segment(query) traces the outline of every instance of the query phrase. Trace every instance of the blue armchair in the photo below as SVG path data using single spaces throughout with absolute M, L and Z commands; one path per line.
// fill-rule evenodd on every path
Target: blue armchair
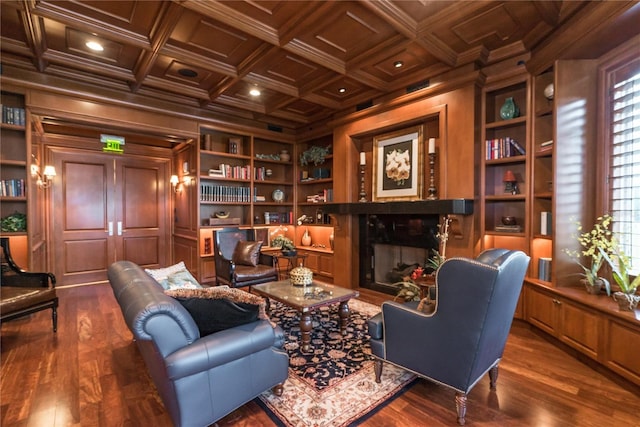
M 375 365 L 376 382 L 380 382 L 383 362 L 388 362 L 413 372 L 419 376 L 456 390 L 457 422 L 463 426 L 465 422 L 467 395 L 484 374 L 489 372 L 491 390 L 495 389 L 498 369 L 530 258 L 522 252 L 503 249 L 492 249 L 483 252 L 476 259 L 452 258 L 443 263 L 437 273 L 435 304 L 428 310 L 418 310 L 418 302 L 402 303 L 389 301 L 382 304 L 382 312 L 371 318 L 368 323 L 372 352 L 376 358 Z

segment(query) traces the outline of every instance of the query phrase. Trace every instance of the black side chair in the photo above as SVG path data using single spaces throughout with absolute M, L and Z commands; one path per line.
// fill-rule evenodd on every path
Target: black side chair
M 9 238 L 1 237 L 0 244 L 2 251 L 1 278 L 0 283 L 0 321 L 6 321 L 31 314 L 41 310 L 52 309 L 52 317 L 53 331 L 57 332 L 57 315 L 58 299 L 55 288 L 56 279 L 52 273 L 40 272 L 27 272 L 19 267 L 12 258 L 9 246 Z
M 484 375 L 489 372 L 491 390 L 495 389 L 498 370 L 530 258 L 522 252 L 503 249 L 492 249 L 483 252 L 476 259 L 452 258 L 444 262 L 436 274 L 436 305 L 429 310 L 418 310 L 418 302 L 401 303 L 389 301 L 382 304 L 382 312 L 369 319 L 372 354 L 376 357 L 375 366 L 376 381 L 380 382 L 383 362 L 388 362 L 413 372 L 419 376 L 455 390 L 455 399 L 458 423 L 464 426 L 465 420 L 467 394 Z
M 278 280 L 278 275 L 274 263 L 273 257 L 269 255 L 261 253 L 256 253 L 256 266 L 238 260 L 234 260 L 234 252 L 239 242 L 251 242 L 255 241 L 254 229 L 225 228 L 215 231 L 215 249 L 214 254 L 216 273 L 216 283 L 219 285 L 227 285 L 231 287 L 243 287 Z M 244 253 L 242 258 L 247 259 L 250 254 Z

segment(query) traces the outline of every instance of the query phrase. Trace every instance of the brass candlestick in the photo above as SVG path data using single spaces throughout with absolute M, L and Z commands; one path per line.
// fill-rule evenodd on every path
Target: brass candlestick
M 359 202 L 367 202 L 366 194 L 365 189 L 365 165 L 360 164 L 360 185 Z
M 427 200 L 437 200 L 438 198 L 437 194 L 437 190 L 435 186 L 435 179 L 434 175 L 435 169 L 435 159 L 436 155 L 434 151 L 434 153 L 429 153 L 430 176 L 430 182 L 428 190 L 428 195 Z

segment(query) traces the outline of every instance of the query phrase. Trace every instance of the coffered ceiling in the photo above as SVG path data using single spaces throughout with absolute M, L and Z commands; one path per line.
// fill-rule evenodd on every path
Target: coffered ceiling
M 435 77 L 462 66 L 482 67 L 535 49 L 577 15 L 586 14 L 591 2 L 579 1 L 281 1 L 191 1 L 93 1 L 3 0 L 0 5 L 2 63 L 68 80 L 70 85 L 83 84 L 118 91 L 125 96 L 133 94 L 221 113 L 297 128 L 329 118 L 337 112 L 348 112 L 391 93 L 399 93 L 426 86 Z M 93 51 L 86 45 L 90 40 L 103 46 L 103 51 Z M 259 89 L 260 96 L 250 96 L 250 89 Z

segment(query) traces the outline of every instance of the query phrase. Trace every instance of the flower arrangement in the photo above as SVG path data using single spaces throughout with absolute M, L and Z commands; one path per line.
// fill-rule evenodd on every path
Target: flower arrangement
M 299 158 L 300 164 L 302 166 L 306 166 L 312 163 L 317 166 L 318 165 L 324 163 L 326 157 L 331 150 L 331 146 L 329 145 L 325 147 L 317 146 L 312 146 L 303 152 L 301 154 Z
M 387 177 L 392 180 L 398 185 L 404 185 L 405 180 L 410 178 L 411 163 L 408 149 L 403 151 L 397 150 L 398 149 L 391 151 L 386 155 L 385 172 Z
M 281 250 L 286 251 L 291 251 L 295 250 L 295 246 L 292 240 L 282 235 L 277 235 L 271 242 L 271 246 L 275 248 L 281 248 Z
M 612 231 L 609 229 L 613 220 L 610 215 L 604 215 L 599 217 L 591 230 L 582 232 L 583 228 L 580 222 L 576 222 L 577 230 L 580 234 L 575 237 L 582 248 L 580 251 L 576 250 L 564 249 L 563 251 L 577 263 L 584 272 L 580 274 L 586 279 L 586 286 L 596 289 L 589 291 L 596 293 L 600 291 L 601 285 L 605 288 L 607 295 L 610 295 L 610 282 L 604 278 L 598 276 L 600 270 L 605 260 L 605 255 L 611 253 L 613 236 Z M 588 266 L 582 263 L 583 257 L 589 260 Z
M 451 220 L 448 216 L 444 218 L 443 223 L 438 226 L 440 230 L 436 233 L 436 237 L 439 241 L 440 245 L 440 250 L 432 250 L 433 256 L 428 259 L 424 268 L 421 266 L 416 267 L 409 276 L 403 277 L 403 281 L 393 284 L 399 289 L 394 300 L 401 299 L 405 301 L 420 301 L 420 287 L 414 282 L 425 275 L 428 269 L 433 270 L 433 275 L 446 259 L 446 247 L 449 234 L 449 228 Z
M 629 272 L 631 264 L 629 257 L 624 252 L 616 238 L 612 236 L 611 244 L 606 250 L 602 248 L 599 249 L 601 256 L 605 259 L 612 269 L 612 275 L 614 280 L 619 287 L 621 292 L 614 293 L 614 298 L 619 304 L 621 308 L 631 311 L 640 304 L 640 295 L 636 295 L 637 288 L 640 286 L 640 275 L 636 276 L 632 281 Z

